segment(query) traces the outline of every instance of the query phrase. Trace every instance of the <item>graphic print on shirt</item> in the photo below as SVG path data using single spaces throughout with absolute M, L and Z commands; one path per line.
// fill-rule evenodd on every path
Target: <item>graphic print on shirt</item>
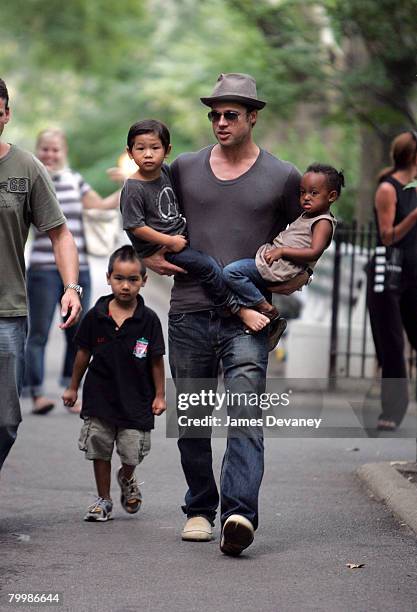
M 135 346 L 133 351 L 133 355 L 137 358 L 145 358 L 147 354 L 149 342 L 150 341 L 143 337 L 141 338 L 136 340 Z
M 22 203 L 24 203 L 26 195 L 29 190 L 29 179 L 24 177 L 12 177 L 6 182 L 0 183 L 0 208 L 10 208 L 15 207 Z
M 177 200 L 175 194 L 173 190 L 170 186 L 166 186 L 161 189 L 158 195 L 157 206 L 159 213 L 161 219 L 168 221 L 179 217 L 178 206 Z

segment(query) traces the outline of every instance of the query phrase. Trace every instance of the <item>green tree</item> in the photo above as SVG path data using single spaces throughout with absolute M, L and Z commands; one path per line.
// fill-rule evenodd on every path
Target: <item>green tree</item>
M 68 136 L 71 163 L 99 189 L 108 191 L 111 187 L 102 170 L 114 164 L 124 147 L 128 125 L 140 118 L 153 116 L 165 121 L 171 129 L 174 147 L 172 158 L 182 151 L 205 145 L 212 139 L 211 129 L 199 97 L 210 89 L 220 71 L 240 70 L 257 73 L 263 70 L 267 46 L 257 29 L 247 25 L 245 19 L 221 0 L 197 3 L 186 0 L 156 0 L 138 3 L 141 12 L 128 11 L 133 0 L 124 0 L 113 11 L 108 0 L 89 0 L 89 14 L 97 15 L 98 23 L 91 23 L 97 30 L 87 37 L 90 19 L 84 24 L 83 14 L 85 1 L 66 4 L 61 15 L 54 0 L 32 0 L 21 25 L 17 16 L 23 9 L 23 1 L 8 5 L 7 26 L 5 21 L 0 24 L 0 34 L 7 43 L 0 48 L 0 57 L 8 67 L 7 82 L 11 84 L 13 109 L 18 120 L 11 123 L 9 129 L 15 140 L 30 148 L 36 132 L 52 123 L 64 128 Z M 117 28 L 104 38 L 97 33 L 103 20 L 103 27 L 111 27 L 117 20 Z M 42 17 L 36 21 L 41 4 L 45 5 Z
M 3 3 L 0 31 L 6 40 L 12 36 L 21 53 L 16 59 L 16 63 L 20 64 L 23 58 L 32 58 L 41 65 L 59 70 L 68 69 L 81 73 L 115 74 L 122 65 L 123 58 L 135 48 L 139 51 L 142 47 L 136 43 L 137 35 L 141 33 L 143 23 L 146 18 L 144 3 L 137 0 L 119 0 L 115 2 L 108 0 L 73 0 L 69 3 L 58 0 L 15 0 L 9 3 Z M 140 52 L 136 54 L 140 61 Z
M 389 161 L 389 149 L 392 138 L 401 131 L 416 127 L 416 118 L 413 108 L 416 93 L 417 73 L 417 37 L 415 31 L 417 20 L 417 3 L 413 0 L 400 0 L 393 2 L 386 0 L 351 0 L 347 2 L 337 0 L 328 2 L 327 7 L 333 23 L 339 33 L 341 44 L 345 51 L 343 71 L 338 80 L 340 109 L 359 123 L 361 136 L 360 197 L 357 215 L 359 222 L 365 222 L 370 216 L 377 171 Z
M 257 141 L 277 155 L 302 167 L 314 160 L 328 161 L 345 169 L 349 185 L 338 205 L 341 217 L 350 218 L 353 202 L 357 200 L 357 217 L 365 218 L 371 207 L 375 171 L 385 162 L 389 140 L 394 133 L 415 124 L 412 103 L 415 96 L 417 41 L 413 31 L 416 14 L 415 0 L 400 0 L 393 5 L 386 0 L 352 0 L 348 3 L 337 0 L 214 0 L 198 2 L 191 0 L 120 0 L 116 5 L 107 0 L 80 0 L 60 5 L 57 0 L 17 0 L 2 7 L 0 60 L 6 70 L 2 75 L 10 85 L 15 119 L 7 129 L 14 141 L 30 147 L 37 131 L 51 124 L 62 126 L 69 136 L 72 163 L 101 189 L 110 190 L 102 169 L 114 163 L 123 147 L 128 124 L 146 115 L 160 118 L 171 127 L 175 155 L 184 150 L 206 145 L 214 137 L 198 97 L 207 94 L 221 71 L 249 72 L 256 76 L 260 95 L 269 102 L 256 127 Z
M 400 0 L 394 3 L 390 0 L 324 0 L 320 2 L 305 0 L 261 0 L 255 3 L 245 0 L 228 0 L 231 4 L 259 28 L 270 48 L 272 69 L 276 75 L 271 86 L 271 93 L 275 89 L 274 99 L 280 101 L 280 87 L 283 82 L 287 91 L 293 88 L 293 111 L 298 101 L 307 99 L 321 109 L 326 119 L 350 127 L 356 124 L 360 139 L 359 185 L 356 215 L 360 222 L 369 219 L 376 172 L 388 159 L 390 141 L 397 132 L 417 126 L 413 107 L 416 91 L 417 57 L 417 38 L 415 34 L 415 25 L 417 21 L 417 5 L 414 0 Z

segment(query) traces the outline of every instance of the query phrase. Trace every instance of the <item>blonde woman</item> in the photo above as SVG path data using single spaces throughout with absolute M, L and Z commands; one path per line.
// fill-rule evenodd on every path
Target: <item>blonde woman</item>
M 45 414 L 54 408 L 54 402 L 45 395 L 44 382 L 44 364 L 45 350 L 53 317 L 63 292 L 63 286 L 56 266 L 52 249 L 46 235 L 36 230 L 30 257 L 27 279 L 30 325 L 26 354 L 25 386 L 33 399 L 33 414 Z M 80 265 L 79 284 L 83 289 L 82 302 L 83 312 L 87 311 L 90 305 L 91 285 L 83 224 L 82 212 L 84 208 L 107 209 L 116 208 L 119 204 L 120 191 L 102 199 L 80 175 L 68 166 L 68 148 L 64 133 L 58 129 L 47 129 L 38 134 L 35 154 L 48 170 L 56 190 L 57 197 L 77 245 Z M 70 381 L 75 353 L 73 341 L 77 326 L 65 330 L 66 340 L 66 349 L 60 384 L 66 387 Z M 79 413 L 81 404 L 77 403 L 70 411 Z

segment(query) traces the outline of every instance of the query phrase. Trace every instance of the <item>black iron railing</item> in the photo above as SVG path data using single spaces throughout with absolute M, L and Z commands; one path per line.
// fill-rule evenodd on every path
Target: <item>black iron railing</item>
M 367 350 L 369 334 L 367 307 L 368 277 L 365 273 L 370 264 L 374 251 L 377 235 L 375 224 L 371 222 L 366 226 L 359 227 L 355 221 L 350 224 L 338 223 L 334 238 L 335 249 L 333 269 L 332 309 L 330 343 L 329 374 L 329 383 L 331 387 L 336 385 L 337 378 L 342 376 L 341 370 L 346 378 L 352 377 L 351 366 L 352 358 L 359 358 L 360 362 L 359 373 L 359 378 L 366 378 L 366 362 L 371 359 L 375 361 L 375 371 L 377 367 L 375 354 Z M 352 341 L 353 315 L 358 295 L 358 289 L 365 292 L 365 298 L 363 302 L 363 312 L 361 313 L 360 350 L 352 350 Z M 341 289 L 346 290 L 346 284 L 348 289 L 347 302 L 346 333 L 346 343 L 341 347 L 339 335 L 340 323 L 339 318 Z M 416 355 L 412 348 L 407 344 L 407 362 L 409 378 L 416 378 Z M 345 363 L 343 368 L 338 367 L 341 359 Z M 358 279 L 358 264 L 362 273 Z M 358 283 L 366 285 L 358 288 Z
M 368 334 L 366 303 L 364 299 L 364 311 L 361 318 L 361 335 L 360 350 L 352 350 L 352 341 L 353 313 L 357 298 L 358 289 L 367 292 L 367 287 L 358 287 L 358 282 L 362 284 L 368 282 L 363 272 L 359 281 L 356 277 L 358 262 L 363 271 L 370 265 L 376 240 L 376 230 L 374 224 L 370 223 L 365 227 L 358 227 L 355 221 L 351 225 L 339 224 L 336 230 L 334 238 L 335 248 L 333 278 L 331 331 L 330 340 L 329 378 L 335 384 L 336 379 L 340 374 L 340 370 L 337 366 L 338 360 L 344 360 L 344 377 L 351 377 L 351 361 L 354 356 L 360 359 L 360 377 L 365 377 L 366 359 L 374 359 L 374 354 L 366 351 Z M 339 336 L 339 318 L 340 296 L 342 283 L 347 284 L 348 292 L 347 300 L 346 343 L 344 347 L 340 347 Z M 345 272 L 344 278 L 342 281 L 342 265 Z

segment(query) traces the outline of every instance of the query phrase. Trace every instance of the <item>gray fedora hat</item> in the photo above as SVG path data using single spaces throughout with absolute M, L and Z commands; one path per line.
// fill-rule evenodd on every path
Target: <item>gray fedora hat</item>
M 204 97 L 200 98 L 202 103 L 210 107 L 214 102 L 233 101 L 240 103 L 244 105 L 248 105 L 256 109 L 262 109 L 266 103 L 258 99 L 257 95 L 256 82 L 254 78 L 247 74 L 239 73 L 221 73 L 218 78 L 211 97 Z

